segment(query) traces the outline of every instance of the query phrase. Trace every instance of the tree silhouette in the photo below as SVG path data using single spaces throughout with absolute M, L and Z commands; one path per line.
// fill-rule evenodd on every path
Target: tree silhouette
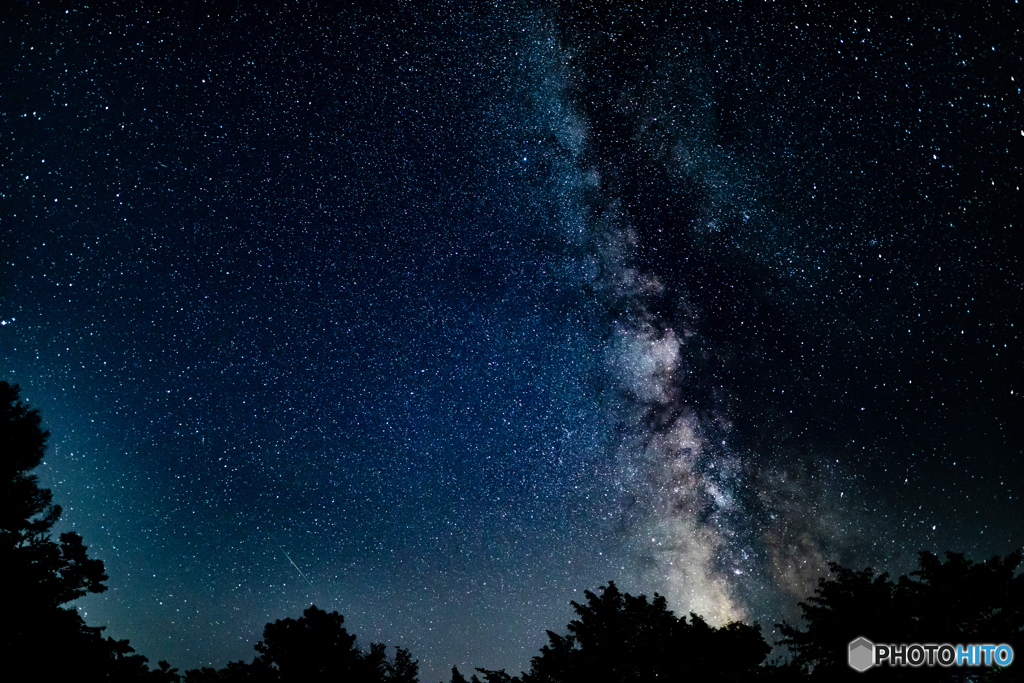
M 88 558 L 81 537 L 74 532 L 61 534 L 59 545 L 50 539 L 51 529 L 61 515 L 61 508 L 52 504 L 51 491 L 38 487 L 38 477 L 26 473 L 40 465 L 49 433 L 41 430 L 38 411 L 29 409 L 18 400 L 20 388 L 0 381 L 0 451 L 3 455 L 0 465 L 0 567 L 7 586 L 18 586 L 18 591 L 10 596 L 12 613 L 56 608 L 89 593 L 106 591 L 103 562 Z
M 946 552 L 946 563 L 930 552 L 919 552 L 919 569 L 900 579 L 897 588 L 904 602 L 910 605 L 913 633 L 927 642 L 967 642 L 990 643 L 1006 642 L 1018 650 L 1024 646 L 1021 637 L 1024 630 L 1024 575 L 1014 575 L 1022 560 L 1021 551 L 1015 551 L 1005 558 L 993 557 L 983 563 L 975 563 L 956 553 Z
M 251 663 L 240 661 L 229 662 L 224 668 L 218 670 L 208 667 L 186 671 L 182 679 L 184 683 L 267 683 L 279 680 L 277 672 L 268 668 L 258 660 Z
M 812 680 L 859 680 L 860 673 L 847 666 L 847 646 L 855 638 L 864 637 L 874 643 L 893 644 L 921 643 L 980 644 L 1008 643 L 1019 653 L 1024 645 L 1024 575 L 1014 575 L 1022 560 L 1019 550 L 1002 559 L 996 557 L 979 564 L 965 559 L 963 555 L 947 552 L 945 563 L 929 552 L 919 552 L 919 569 L 893 583 L 885 573 L 876 577 L 870 567 L 858 572 L 830 562 L 831 577 L 820 579 L 814 595 L 799 603 L 806 626 L 804 631 L 785 622 L 778 625 L 784 637 L 779 643 L 789 646 L 795 664 Z M 871 670 L 872 677 L 881 680 L 964 680 L 982 675 L 982 670 L 951 667 L 894 668 L 885 666 Z M 997 675 L 996 680 L 1011 680 L 1013 667 Z
M 699 615 L 691 613 L 689 622 L 684 618 L 677 618 L 667 607 L 665 598 L 657 594 L 651 603 L 644 594 L 637 597 L 621 593 L 612 581 L 601 589 L 601 596 L 586 590 L 587 604 L 571 603 L 579 617 L 568 625 L 569 634 L 564 636 L 548 631 L 549 644 L 542 647 L 540 655 L 533 658 L 530 671 L 522 675 L 523 683 L 569 683 L 597 681 L 628 681 L 679 680 L 707 676 L 723 677 L 729 680 L 753 680 L 762 674 L 760 666 L 770 649 L 763 639 L 759 626 L 731 623 L 721 628 L 710 627 Z
M 456 666 L 452 668 L 452 677 L 450 683 L 521 683 L 521 679 L 508 674 L 503 670 L 490 670 L 482 668 L 476 668 L 476 671 L 480 673 L 483 677 L 483 681 L 474 673 L 468 681 L 458 670 Z
M 40 429 L 41 417 L 19 400 L 20 386 L 0 381 L 0 580 L 6 591 L 4 608 L 5 624 L 0 640 L 3 658 L 9 667 L 28 662 L 34 675 L 55 680 L 141 680 L 178 681 L 177 672 L 162 661 L 160 669 L 151 673 L 144 657 L 130 655 L 134 651 L 126 640 L 102 639 L 101 628 L 88 627 L 75 610 L 64 605 L 87 594 L 106 591 L 103 561 L 88 558 L 81 536 L 73 532 L 59 534 L 59 543 L 51 539 L 51 530 L 62 514 L 60 506 L 53 505 L 51 490 L 38 487 L 38 477 L 28 473 L 41 463 L 49 433 Z
M 289 618 L 266 624 L 262 640 L 255 645 L 262 661 L 279 671 L 283 680 L 325 681 L 343 675 L 359 681 L 374 681 L 383 678 L 384 666 L 383 646 L 372 645 L 369 654 L 361 653 L 355 646 L 356 636 L 348 633 L 343 625 L 344 617 L 337 613 L 329 613 L 312 606 L 304 611 L 302 618 L 297 620 Z
M 336 612 L 327 613 L 314 605 L 306 609 L 299 619 L 286 618 L 265 625 L 262 639 L 254 647 L 259 654 L 252 663 L 232 662 L 219 671 L 207 667 L 186 671 L 184 683 L 238 683 L 242 681 L 313 683 L 324 681 L 351 683 L 417 683 L 418 662 L 413 660 L 408 650 L 397 647 L 394 659 L 389 661 L 386 655 L 386 645 L 374 642 L 365 653 L 356 647 L 356 637 L 344 627 L 344 617 Z
M 779 643 L 787 645 L 793 654 L 793 662 L 806 672 L 813 670 L 817 676 L 845 677 L 856 672 L 849 668 L 846 657 L 848 643 L 860 636 L 868 637 L 877 642 L 905 642 L 909 616 L 896 605 L 895 585 L 886 572 L 876 577 L 871 568 L 860 571 L 851 570 L 834 563 L 829 564 L 833 579 L 821 578 L 815 591 L 816 595 L 798 603 L 808 628 L 803 632 L 784 622 L 778 626 L 784 637 Z
M 392 683 L 416 683 L 418 680 L 418 672 L 419 666 L 417 661 L 412 660 L 410 652 L 402 648 L 396 647 L 396 654 L 394 660 L 386 663 L 386 680 Z

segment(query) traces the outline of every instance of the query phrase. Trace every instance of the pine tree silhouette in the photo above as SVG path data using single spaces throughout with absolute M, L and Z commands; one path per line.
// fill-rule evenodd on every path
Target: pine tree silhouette
M 177 672 L 164 662 L 157 671 L 149 671 L 145 657 L 135 655 L 127 640 L 118 641 L 100 636 L 103 628 L 89 627 L 67 603 L 91 593 L 101 593 L 107 589 L 103 582 L 107 580 L 102 561 L 89 558 L 81 537 L 75 532 L 62 533 L 56 542 L 50 534 L 61 513 L 60 506 L 52 504 L 51 490 L 39 487 L 37 475 L 28 473 L 40 465 L 49 433 L 42 430 L 39 413 L 20 402 L 20 386 L 0 381 L 0 583 L 7 589 L 4 604 L 5 624 L 0 633 L 0 654 L 9 668 L 19 668 L 26 679 L 30 676 L 48 680 L 178 681 Z

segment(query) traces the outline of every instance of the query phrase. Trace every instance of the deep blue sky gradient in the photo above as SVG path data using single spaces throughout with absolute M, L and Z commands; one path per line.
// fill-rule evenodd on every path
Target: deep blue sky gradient
M 33 2 L 3 9 L 0 102 L 0 378 L 18 383 L 52 434 L 41 477 L 110 576 L 109 592 L 80 601 L 86 621 L 181 669 L 250 658 L 264 622 L 299 614 L 310 603 L 340 611 L 361 642 L 383 641 L 411 649 L 429 682 L 477 666 L 518 671 L 571 616 L 569 601 L 611 579 L 632 593 L 666 592 L 676 610 L 711 604 L 771 629 L 833 559 L 905 573 L 921 549 L 961 551 L 978 560 L 1022 546 L 1022 301 L 1023 15 L 1017 3 L 814 11 L 759 3 L 695 4 L 685 10 L 510 4 L 387 10 L 306 4 L 67 7 Z

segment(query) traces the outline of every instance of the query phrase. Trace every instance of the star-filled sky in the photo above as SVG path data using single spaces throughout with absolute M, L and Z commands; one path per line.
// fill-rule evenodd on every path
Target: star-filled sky
M 362 644 L 381 641 L 411 649 L 426 682 L 447 679 L 451 666 L 524 669 L 552 630 L 564 632 L 572 600 L 612 579 L 628 592 L 666 595 L 675 611 L 763 623 L 768 639 L 832 561 L 906 573 L 922 549 L 986 558 L 1024 545 L 1023 358 L 1024 9 L 1012 0 L 809 10 L 800 3 L 395 3 L 387 8 L 315 3 L 5 3 L 0 20 L 0 378 L 17 383 L 52 435 L 40 477 L 109 575 L 109 592 L 79 601 L 85 620 L 182 669 L 251 658 L 264 623 L 316 606 L 341 612 Z

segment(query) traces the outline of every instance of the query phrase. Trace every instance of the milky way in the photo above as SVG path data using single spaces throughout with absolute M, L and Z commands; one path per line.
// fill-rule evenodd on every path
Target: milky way
M 610 11 L 572 26 L 537 44 L 551 47 L 539 114 L 561 163 L 554 198 L 565 217 L 560 223 L 580 227 L 567 235 L 571 259 L 584 262 L 580 283 L 601 307 L 605 340 L 602 369 L 608 390 L 603 415 L 618 431 L 605 447 L 614 463 L 615 510 L 642 584 L 658 587 L 681 613 L 695 611 L 717 624 L 779 609 L 780 593 L 789 598 L 808 595 L 834 555 L 857 547 L 865 559 L 863 530 L 872 524 L 869 515 L 841 510 L 836 478 L 855 476 L 806 441 L 797 441 L 811 452 L 805 458 L 782 454 L 787 438 L 765 438 L 754 447 L 736 444 L 735 411 L 752 389 L 723 376 L 738 359 L 737 341 L 757 332 L 758 317 L 785 315 L 764 291 L 774 287 L 801 288 L 763 273 L 767 254 L 717 252 L 722 231 L 741 246 L 747 235 L 777 230 L 745 176 L 751 172 L 720 144 L 708 71 L 715 57 L 695 48 L 700 31 L 682 31 L 663 14 Z M 725 271 L 713 285 L 685 272 L 708 267 L 742 268 L 740 277 Z M 817 482 L 791 480 L 809 467 L 817 473 Z M 706 321 L 710 306 L 733 314 Z M 692 290 L 718 286 L 711 298 Z
M 253 9 L 71 9 L 13 3 L 2 16 L 10 76 L 2 86 L 0 370 L 41 413 L 52 436 L 41 477 L 108 573 L 111 590 L 77 605 L 88 622 L 181 669 L 252 657 L 264 622 L 298 614 L 311 603 L 343 613 L 362 644 L 379 640 L 411 649 L 429 682 L 478 666 L 518 671 L 572 615 L 570 601 L 612 579 L 629 593 L 664 594 L 676 612 L 696 611 L 714 623 L 758 620 L 768 637 L 833 562 L 905 573 L 921 549 L 961 551 L 980 559 L 1021 545 L 1021 299 L 1022 19 L 1018 4 L 908 12 L 700 3 L 681 8 L 520 3 L 464 9 L 326 10 L 303 4 Z

